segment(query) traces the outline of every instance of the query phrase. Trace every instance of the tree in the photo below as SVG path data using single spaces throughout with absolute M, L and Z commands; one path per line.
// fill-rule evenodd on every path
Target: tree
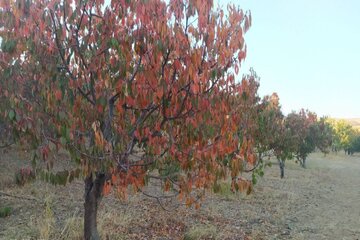
M 342 120 L 328 119 L 327 122 L 331 124 L 333 134 L 332 149 L 336 152 L 342 149 L 347 153 L 347 150 L 350 146 L 352 139 L 355 135 L 355 132 L 353 128 L 349 123 L 344 120 Z
M 295 150 L 295 144 L 294 139 L 290 130 L 286 124 L 286 119 L 281 111 L 281 107 L 279 103 L 279 99 L 278 94 L 274 93 L 270 96 L 265 96 L 262 100 L 257 109 L 258 112 L 257 117 L 257 127 L 254 134 L 255 142 L 255 148 L 257 152 L 259 161 L 263 162 L 262 161 L 263 156 L 266 154 L 269 156 L 274 155 L 277 159 L 279 164 L 280 170 L 280 175 L 282 179 L 284 176 L 285 160 L 293 158 L 293 153 Z
M 1 44 L 0 69 L 1 85 L 0 97 L 9 99 L 10 105 L 1 109 L 13 124 L 13 134 L 27 140 L 33 146 L 37 173 L 50 182 L 64 184 L 77 177 L 83 177 L 85 186 L 84 239 L 99 239 L 96 221 L 98 205 L 102 198 L 113 187 L 119 194 L 125 196 L 129 184 L 139 191 L 149 178 L 161 180 L 165 190 L 171 189 L 177 193 L 178 197 L 189 205 L 195 203 L 198 197 L 193 194 L 193 189 L 203 190 L 214 186 L 219 179 L 231 174 L 235 188 L 244 187 L 244 182 L 235 182 L 245 161 L 253 162 L 252 152 L 253 142 L 250 135 L 239 139 L 239 132 L 244 131 L 241 105 L 234 105 L 234 100 L 247 93 L 246 87 L 250 80 L 246 78 L 238 85 L 234 80 L 241 62 L 247 54 L 243 36 L 251 24 L 251 15 L 233 6 L 228 6 L 228 14 L 224 14 L 223 10 L 214 8 L 212 1 L 188 0 L 113 1 L 109 4 L 97 0 L 81 1 L 55 0 L 3 0 L 0 5 L 2 26 L 0 30 Z M 59 149 L 66 149 L 78 167 L 58 172 L 52 172 L 52 161 L 48 156 L 50 152 L 58 153 Z M 47 169 L 40 168 L 40 157 L 47 163 Z
M 317 133 L 315 125 L 317 118 L 315 114 L 311 112 L 302 109 L 299 113 L 293 112 L 288 115 L 286 119 L 286 125 L 290 130 L 295 144 L 295 148 L 294 155 L 301 164 L 301 166 L 305 168 L 306 166 L 305 162 L 308 155 L 315 150 L 316 146 L 316 141 Z
M 349 148 L 347 150 L 348 154 L 351 155 L 352 155 L 357 152 L 360 152 L 360 135 L 359 131 L 356 131 L 354 135 L 351 140 Z
M 285 161 L 288 160 L 292 159 L 295 151 L 296 151 L 296 143 L 292 134 L 291 130 L 287 127 L 285 123 L 285 119 L 282 119 L 281 124 L 280 124 L 275 136 L 274 135 L 274 140 L 271 147 L 272 148 L 277 159 L 279 164 L 280 170 L 280 177 L 283 178 L 284 176 L 285 165 Z
M 274 150 L 273 147 L 275 146 L 277 141 L 276 137 L 281 128 L 282 121 L 283 119 L 283 115 L 281 111 L 281 107 L 279 103 L 279 99 L 278 94 L 274 93 L 269 96 L 265 96 L 256 106 L 256 112 L 254 115 L 255 121 L 256 123 L 253 132 L 255 144 L 255 150 L 257 154 L 257 162 L 256 166 L 259 166 L 259 170 L 254 172 L 254 174 L 258 173 L 261 177 L 263 174 L 263 170 L 265 166 L 263 160 L 266 157 L 271 157 Z
M 315 132 L 315 139 L 316 146 L 319 150 L 325 154 L 327 154 L 329 151 L 332 145 L 333 137 L 332 139 L 333 133 L 333 131 L 331 125 L 327 122 L 327 118 L 326 117 L 322 117 L 317 121 L 315 125 L 313 125 L 313 132 Z
M 327 153 L 330 146 L 332 142 L 332 133 L 331 128 L 329 124 L 325 122 L 325 117 L 318 120 L 316 114 L 307 110 L 306 111 L 302 109 L 297 113 L 293 112 L 288 115 L 286 119 L 286 123 L 291 132 L 295 146 L 294 155 L 300 163 L 303 168 L 306 168 L 306 160 L 309 154 L 315 151 L 316 148 L 325 153 Z
M 13 144 L 15 140 L 15 135 L 14 137 L 11 133 L 12 128 L 11 127 L 11 119 L 15 118 L 15 112 L 13 111 L 4 111 L 4 110 L 9 104 L 9 99 L 5 97 L 0 95 L 0 137 L 1 135 L 0 142 L 0 149 L 9 147 Z M 0 84 L 0 92 L 2 91 L 1 86 Z

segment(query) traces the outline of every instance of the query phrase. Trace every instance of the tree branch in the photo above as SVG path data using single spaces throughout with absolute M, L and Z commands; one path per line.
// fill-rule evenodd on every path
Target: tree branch
M 51 10 L 49 10 L 50 14 L 53 24 L 55 35 L 55 41 L 58 48 L 59 53 L 62 61 L 67 72 L 72 80 L 77 80 L 77 79 L 72 73 L 70 70 L 66 60 L 61 50 L 61 44 L 59 41 L 57 33 L 56 34 L 57 30 L 56 24 L 53 13 Z M 77 87 L 77 89 L 84 98 L 93 105 L 95 105 L 95 102 L 88 97 L 83 90 L 79 87 Z

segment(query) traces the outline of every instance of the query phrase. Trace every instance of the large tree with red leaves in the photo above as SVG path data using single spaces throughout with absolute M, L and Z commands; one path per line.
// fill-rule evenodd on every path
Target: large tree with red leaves
M 128 186 L 133 185 L 135 189 L 140 189 L 150 177 L 163 180 L 165 190 L 171 189 L 177 193 L 180 199 L 190 205 L 196 201 L 193 189 L 204 190 L 213 186 L 220 179 L 231 173 L 234 187 L 244 183 L 236 182 L 245 162 L 254 163 L 252 135 L 242 134 L 247 123 L 242 116 L 241 96 L 255 96 L 256 89 L 248 88 L 251 76 L 244 77 L 242 83 L 236 84 L 234 79 L 246 54 L 244 35 L 251 24 L 251 15 L 234 6 L 228 6 L 227 12 L 213 6 L 213 1 L 185 0 L 112 1 L 105 4 L 103 0 L 36 0 L 3 0 L 0 5 L 1 13 L 0 97 L 8 100 L 9 104 L 2 107 L 2 115 L 12 122 L 13 134 L 34 147 L 37 156 L 47 162 L 47 170 L 38 170 L 45 179 L 55 183 L 65 183 L 76 177 L 83 177 L 85 185 L 84 239 L 99 239 L 96 224 L 97 207 L 101 199 L 113 186 L 120 195 L 124 195 Z M 66 149 L 77 166 L 58 173 L 51 171 L 52 159 L 48 157 L 50 152 L 55 153 L 61 149 Z

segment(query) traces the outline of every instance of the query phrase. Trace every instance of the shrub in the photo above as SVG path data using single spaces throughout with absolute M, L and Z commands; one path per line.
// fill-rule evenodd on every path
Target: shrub
M 35 173 L 31 168 L 27 167 L 28 168 L 22 168 L 17 171 L 16 170 L 15 177 L 15 183 L 20 186 L 22 186 L 29 182 L 33 181 L 35 178 Z
M 4 218 L 8 216 L 10 216 L 11 212 L 12 212 L 12 208 L 7 206 L 8 207 L 1 207 L 0 210 L 0 218 Z

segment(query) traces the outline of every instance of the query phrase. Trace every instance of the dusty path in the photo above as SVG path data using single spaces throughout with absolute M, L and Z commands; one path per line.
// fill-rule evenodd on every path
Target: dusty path
M 241 194 L 232 194 L 226 184 L 221 194 L 209 194 L 199 211 L 181 207 L 169 213 L 163 210 L 156 201 L 145 198 L 141 195 L 133 195 L 127 202 L 120 201 L 112 195 L 105 198 L 101 206 L 99 216 L 99 229 L 104 239 L 107 234 L 110 239 L 239 239 L 300 239 L 353 240 L 360 239 L 360 156 L 346 156 L 342 153 L 325 156 L 317 153 L 310 156 L 308 162 L 308 169 L 303 169 L 292 161 L 286 162 L 285 178 L 280 180 L 278 166 L 274 165 L 265 171 L 265 175 L 255 187 L 254 193 L 248 196 Z M 25 164 L 26 157 L 16 152 L 12 151 L 5 154 L 0 154 L 0 191 L 16 196 L 24 196 L 37 199 L 37 201 L 0 195 L 0 207 L 11 206 L 13 210 L 9 217 L 0 218 L 0 239 L 81 239 L 82 229 L 83 186 L 80 180 L 66 187 L 55 187 L 39 181 L 20 187 L 12 183 L 15 169 Z
M 292 212 L 292 216 L 287 219 L 293 226 L 296 232 L 294 236 L 305 239 L 360 239 L 360 158 L 356 156 L 344 158 L 343 153 L 339 153 L 338 156 L 333 156 L 325 157 L 319 155 L 313 154 L 309 161 L 309 167 L 306 179 L 300 179 L 302 191 L 297 195 L 296 206 Z
M 264 188 L 263 193 L 255 193 L 255 198 L 264 197 L 266 204 L 272 206 L 267 213 L 271 215 L 269 219 L 273 223 L 271 227 L 279 231 L 271 231 L 266 234 L 260 226 L 257 230 L 260 233 L 254 238 L 275 239 L 347 239 L 351 240 L 360 239 L 360 156 L 346 156 L 342 153 L 335 155 L 322 156 L 324 155 L 317 153 L 310 156 L 308 162 L 308 169 L 302 169 L 293 162 L 287 162 L 286 177 L 282 180 L 278 179 L 278 173 L 274 171 L 274 167 L 268 171 L 265 177 L 258 186 L 259 189 Z M 261 207 L 263 210 L 268 208 Z M 266 195 L 267 190 L 269 194 Z
M 345 239 L 353 240 L 360 239 L 360 156 L 346 156 L 342 153 L 325 156 L 319 153 L 315 153 L 308 158 L 308 169 L 303 169 L 297 164 L 291 161 L 286 164 L 285 179 L 280 179 L 278 166 L 274 165 L 266 173 L 264 177 L 255 188 L 255 193 L 248 197 L 241 197 L 233 201 L 225 202 L 214 200 L 210 205 L 214 212 L 218 211 L 231 222 L 228 226 L 238 226 L 245 231 L 246 235 L 254 239 L 319 239 L 334 240 Z

